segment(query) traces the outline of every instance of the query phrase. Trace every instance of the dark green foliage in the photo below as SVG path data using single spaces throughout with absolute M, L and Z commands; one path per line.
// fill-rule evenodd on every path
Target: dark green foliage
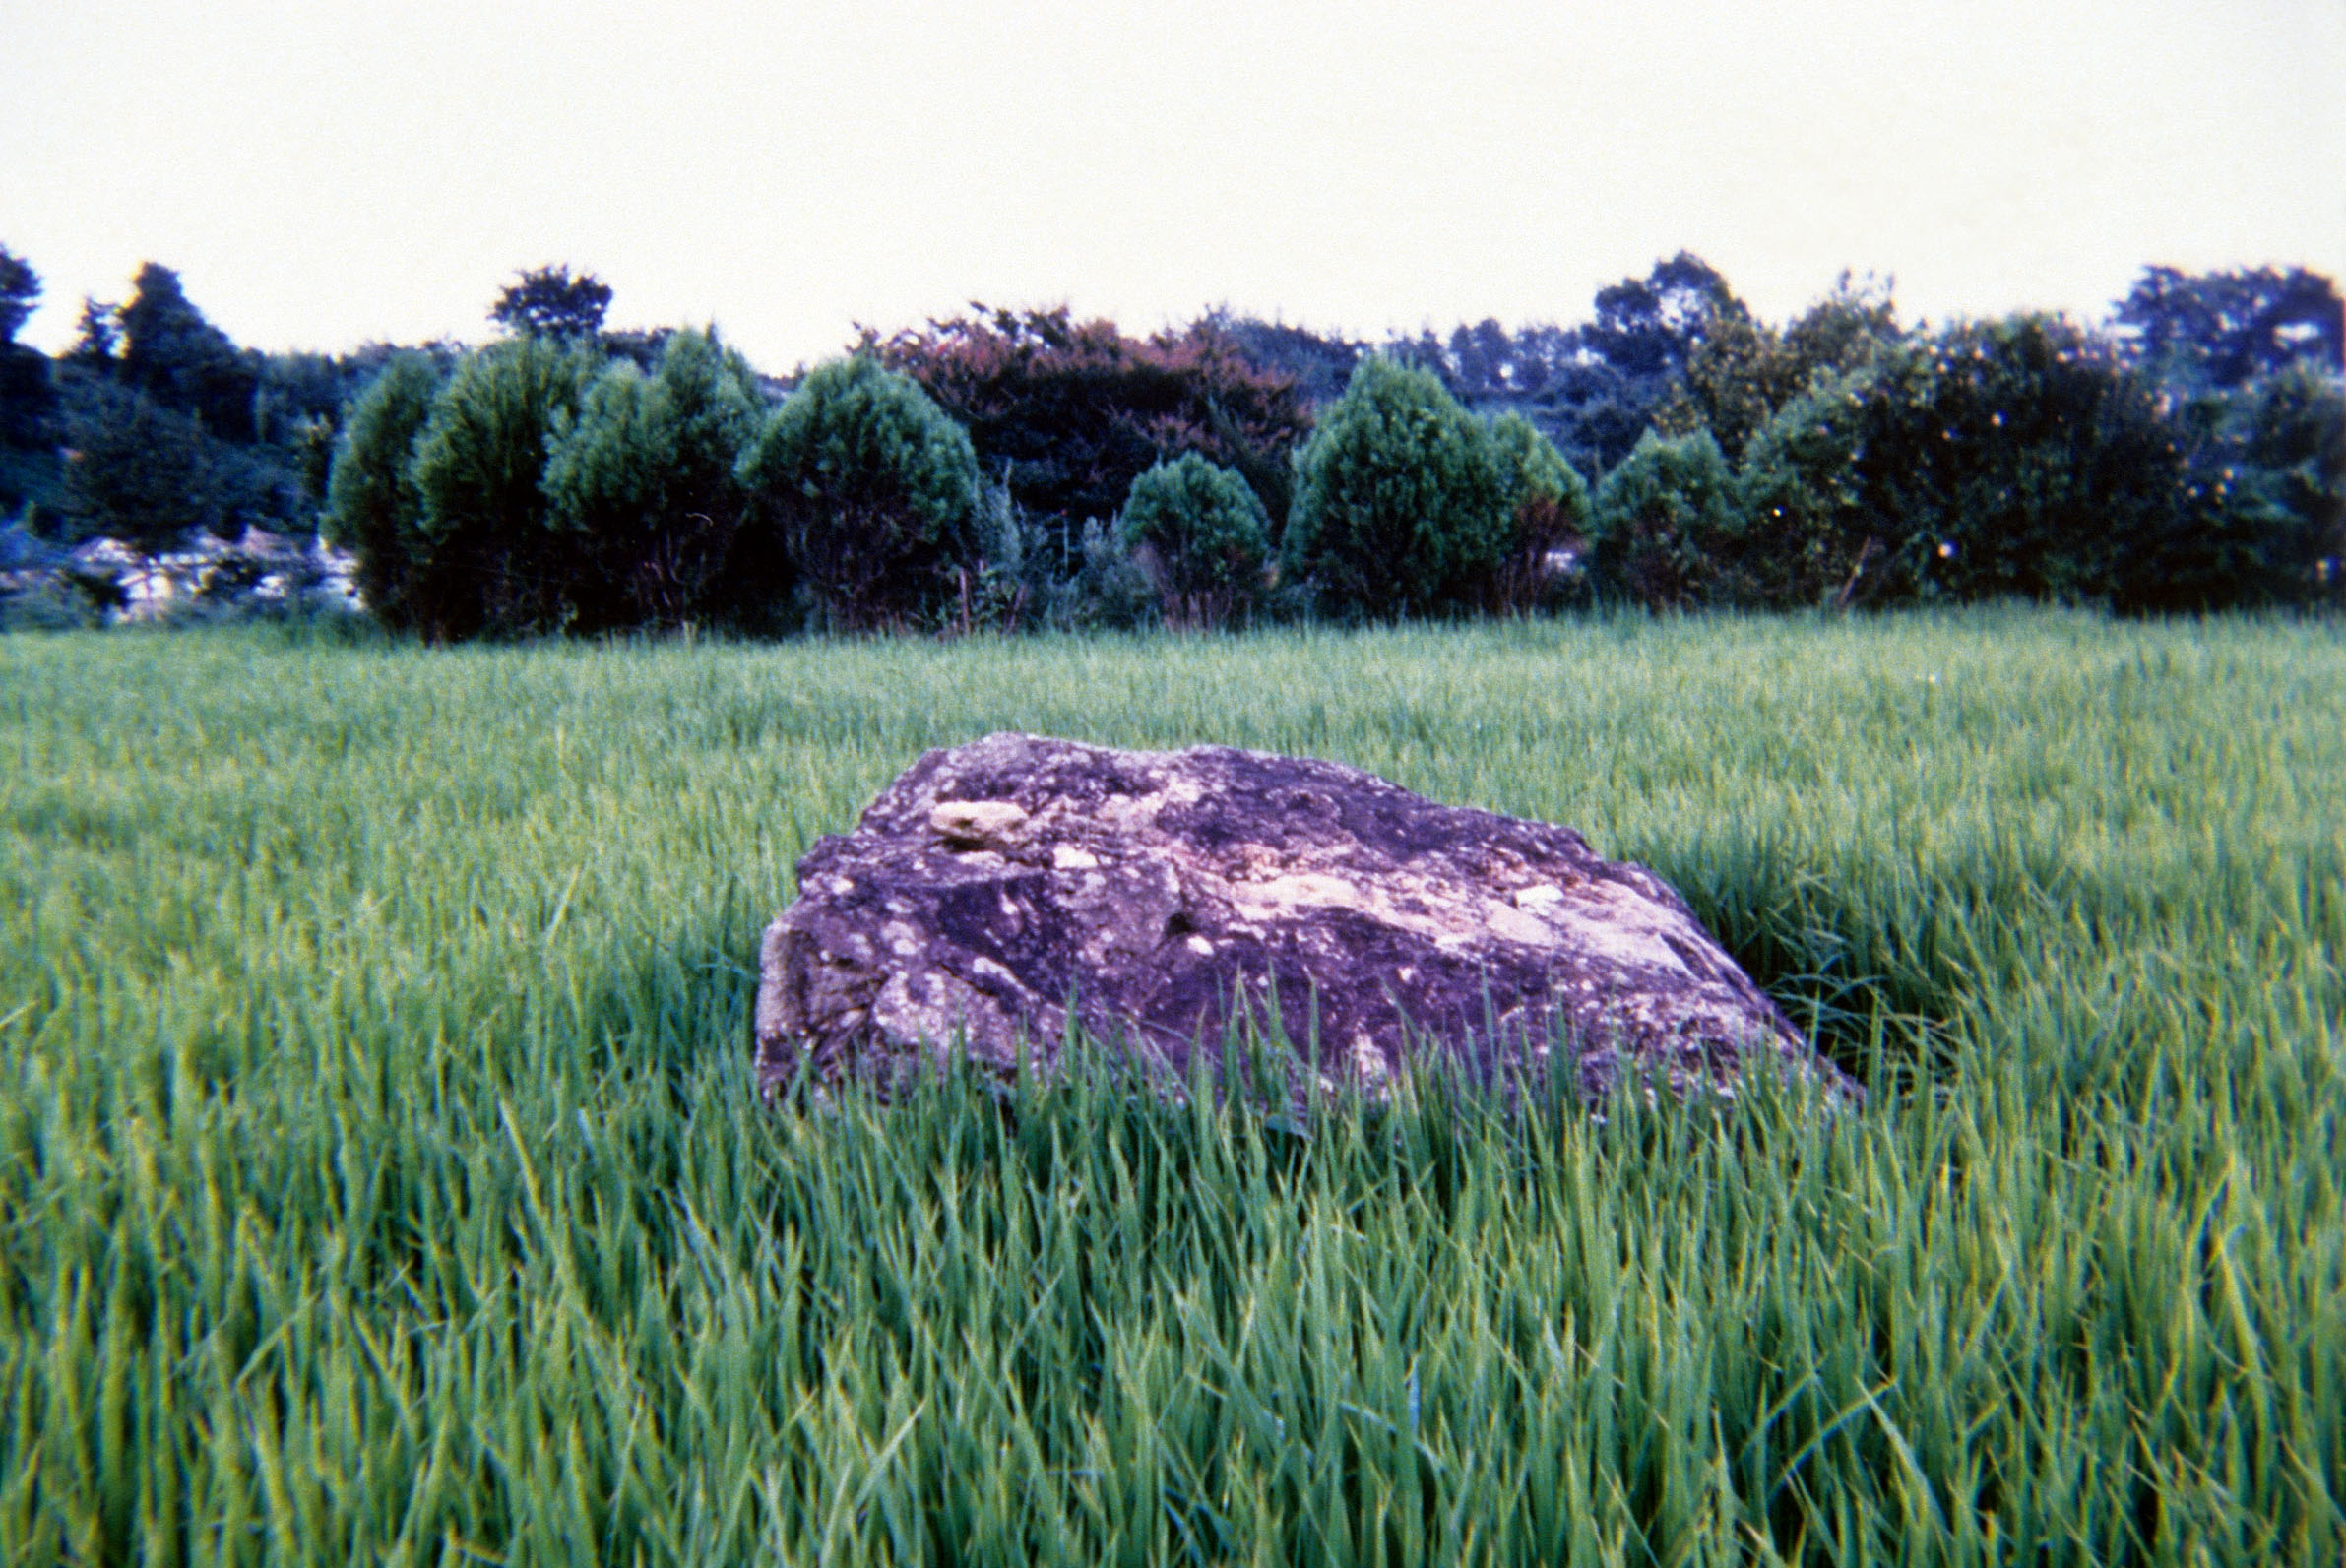
M 1586 481 L 1526 416 L 1509 410 L 1490 422 L 1490 439 L 1499 470 L 1510 521 L 1506 551 L 1489 586 L 1486 606 L 1498 611 L 1530 609 L 1554 600 L 1564 586 L 1561 558 L 1586 546 L 1594 515 Z
M 2346 591 L 2346 386 L 2302 361 L 2266 378 L 2255 388 L 2246 412 L 2242 451 L 2261 500 L 2273 517 L 2280 557 L 2287 575 L 2334 599 Z M 2275 596 L 2299 596 L 2285 588 L 2275 590 Z M 2308 564 L 2314 567 L 2313 582 L 2304 582 Z
M 2120 363 L 2110 345 L 2061 318 L 2022 314 L 1994 322 L 1958 324 L 1935 335 L 1889 395 L 1868 404 L 1863 458 L 1878 496 L 1889 548 L 1904 548 L 1915 565 L 1914 592 L 1967 599 L 2006 596 L 2131 603 L 2145 590 L 2158 543 L 2171 532 L 2185 500 L 2182 452 L 2159 419 L 2149 390 Z
M 344 441 L 343 418 L 395 351 L 376 344 L 345 357 L 242 350 L 193 305 L 172 270 L 146 263 L 125 305 L 85 299 L 77 345 L 56 362 L 11 341 L 39 296 L 39 275 L 0 246 L 0 514 L 53 538 L 118 534 L 136 551 L 167 550 L 193 532 L 304 533 L 338 478 L 336 534 L 359 547 L 366 597 L 391 622 L 440 637 L 697 624 L 762 633 L 798 626 L 1016 628 L 1245 615 L 1256 575 L 1234 476 L 1277 530 L 1276 602 L 1356 620 L 1553 607 L 1589 589 L 1650 605 L 1851 606 L 2019 596 L 2152 611 L 2325 601 L 2346 592 L 2346 422 L 2340 414 L 2346 313 L 2332 281 L 2300 269 L 2190 274 L 2149 268 L 2120 310 L 2116 340 L 2039 315 L 1904 335 L 1885 287 L 1850 280 L 1781 330 L 1755 319 L 1712 267 L 1684 251 L 1600 292 L 1587 325 L 1504 328 L 1495 319 L 1368 346 L 1222 311 L 1141 342 L 1060 310 L 988 311 L 863 345 L 968 429 L 959 446 L 844 368 L 822 388 L 837 409 L 750 426 L 779 388 L 698 334 L 601 331 L 611 290 L 565 266 L 521 273 L 490 313 L 517 336 L 508 360 L 427 345 L 443 374 L 463 358 L 466 374 L 419 416 L 412 366 L 363 441 Z M 1666 437 L 1615 490 L 1604 540 L 1586 481 L 1621 466 L 1646 431 Z M 1734 482 L 1723 490 L 1695 435 L 1705 434 Z M 785 424 L 798 449 L 760 456 Z
M 1898 469 L 1899 433 L 1929 428 L 1935 398 L 1935 369 L 1929 349 L 1887 353 L 1841 377 L 1826 373 L 1759 429 L 1744 457 L 1738 487 L 1745 528 L 1731 562 L 1739 597 L 1761 608 L 1816 608 L 1820 605 L 1883 605 L 1950 594 L 1947 566 L 1960 544 L 1934 531 L 1945 509 L 1914 470 Z
M 1653 429 L 1660 435 L 1677 437 L 1707 429 L 1731 463 L 1740 462 L 1750 437 L 1782 407 L 1807 387 L 1804 369 L 1785 350 L 1781 335 L 1766 323 L 1739 314 L 1716 325 L 1692 353 L 1684 370 L 1654 415 Z
M 533 336 L 493 345 L 466 360 L 436 397 L 429 419 L 416 441 L 412 478 L 421 502 L 418 529 L 431 558 L 430 590 L 412 598 L 417 625 L 433 638 L 559 630 L 579 614 L 581 547 L 575 535 L 557 528 L 541 484 L 549 443 L 576 413 L 586 387 L 600 367 L 596 355 L 555 339 Z
M 355 582 L 364 604 L 388 627 L 403 629 L 424 624 L 428 606 L 448 587 L 433 580 L 429 543 L 421 529 L 422 499 L 414 480 L 413 457 L 443 378 L 434 363 L 421 353 L 394 355 L 350 408 L 334 458 L 321 531 L 327 540 L 356 556 Z
M 540 336 L 569 341 L 591 340 L 599 333 L 613 291 L 591 273 L 572 276 L 567 265 L 524 271 L 500 292 L 488 313 L 490 319 L 517 336 Z
M 1744 526 L 1733 476 L 1715 439 L 1707 431 L 1668 438 L 1649 432 L 1599 486 L 1594 499 L 1590 572 L 1600 597 L 1654 609 L 1681 610 L 1734 602 L 1739 596 L 1732 568 Z
M 1890 409 L 1928 406 L 1930 360 L 1919 352 L 1892 356 L 1846 375 L 1825 375 L 1759 429 L 1744 457 L 1738 495 L 1745 527 L 1732 562 L 1740 596 L 1756 605 L 1783 608 L 1884 603 L 1931 591 L 1927 555 L 1936 555 L 1945 541 L 1906 526 L 1900 476 L 1867 461 L 1870 437 L 1896 420 Z
M 1719 321 L 1747 313 L 1717 271 L 1691 252 L 1682 251 L 1655 265 L 1644 280 L 1626 280 L 1598 292 L 1595 319 L 1580 331 L 1580 343 L 1623 374 L 1635 378 L 1669 377 L 1682 370 L 1696 346 Z
M 613 359 L 588 389 L 577 418 L 551 445 L 542 481 L 557 528 L 572 533 L 592 568 L 577 587 L 578 630 L 635 626 L 670 627 L 715 619 L 759 625 L 788 597 L 788 564 L 766 540 L 735 550 L 743 509 L 734 470 L 758 423 L 761 408 L 749 365 L 709 334 L 687 331 L 667 336 L 654 373 L 647 377 L 631 360 Z
M 2110 345 L 2061 318 L 2019 314 L 1997 322 L 1959 324 L 1900 349 L 1877 348 L 1864 369 L 1822 381 L 1755 436 L 1741 484 L 1750 528 L 1738 568 L 1756 601 L 1778 605 L 2027 597 L 2151 607 L 2172 601 L 2170 561 L 2188 513 L 2183 452 L 2145 384 L 2119 361 Z
M 1830 292 L 1790 323 L 1783 335 L 1785 347 L 1807 374 L 1803 388 L 1822 373 L 1850 371 L 1868 362 L 1878 352 L 1902 341 L 1904 333 L 1898 322 L 1890 282 L 1869 276 L 1860 283 L 1845 270 Z
M 120 329 L 117 322 L 118 306 L 86 295 L 77 322 L 76 341 L 65 356 L 66 361 L 82 368 L 110 372 L 114 368 L 120 345 Z
M 19 257 L 4 244 L 0 244 L 0 345 L 13 345 L 16 334 L 30 317 L 37 303 L 42 287 L 39 276 L 30 263 Z
M 41 294 L 41 281 L 31 265 L 0 244 L 0 520 L 14 515 L 26 502 L 52 499 L 58 482 L 51 420 L 55 400 L 47 356 L 13 340 L 30 315 Z
M 255 439 L 289 449 L 301 444 L 303 428 L 321 420 L 331 426 L 339 419 L 342 407 L 371 376 L 358 371 L 354 356 L 345 359 L 314 352 L 288 352 L 264 355 L 254 401 Z
M 2162 408 L 2186 453 L 2190 495 L 2138 596 L 2149 607 L 2192 608 L 2240 602 L 2306 602 L 2336 598 L 2346 544 L 2340 498 L 2346 487 L 2346 415 L 2340 408 L 2346 315 L 2333 281 L 2296 268 L 2190 275 L 2167 268 L 2149 268 L 2118 314 L 2128 354 L 2155 382 Z
M 823 623 L 836 630 L 926 624 L 967 594 L 978 571 L 980 470 L 968 434 L 912 379 L 860 354 L 821 366 L 766 420 L 737 470 L 762 528 L 770 530 Z
M 1623 459 L 1669 402 L 1679 379 L 1706 342 L 1749 323 L 1747 311 L 1714 268 L 1688 252 L 1656 263 L 1643 279 L 1626 279 L 1599 292 L 1594 320 L 1578 327 L 1533 324 L 1511 334 L 1494 319 L 1455 328 L 1445 341 L 1428 330 L 1412 340 L 1396 340 L 1388 350 L 1408 365 L 1435 372 L 1448 390 L 1471 409 L 1488 417 L 1506 410 L 1522 413 L 1585 475 L 1601 475 Z
M 1888 292 L 1854 286 L 1846 272 L 1833 291 L 1781 332 L 1752 318 L 1738 302 L 1716 314 L 1688 357 L 1680 379 L 1655 415 L 1655 428 L 1665 435 L 1683 435 L 1707 427 L 1731 464 L 1740 464 L 1752 437 L 1783 408 L 1811 389 L 1822 376 L 1856 370 L 1901 338 Z
M 1328 409 L 1299 457 L 1295 498 L 1282 544 L 1282 573 L 1330 614 L 1354 620 L 1418 616 L 1455 609 L 1475 600 L 1506 559 L 1512 520 L 1508 484 L 1486 427 L 1451 397 L 1433 375 L 1380 355 L 1361 361 L 1343 397 Z
M 2181 511 L 2142 596 L 2151 607 L 2203 608 L 2237 603 L 2333 601 L 2346 587 L 2339 568 L 2346 553 L 2346 395 L 2337 379 L 2302 360 L 2229 390 L 2209 390 L 2180 398 L 2173 423 L 2187 450 L 2190 499 Z
M 748 366 L 705 334 L 670 334 L 654 375 L 550 337 L 526 337 L 475 354 L 446 376 L 430 354 L 395 353 L 350 409 L 330 480 L 329 538 L 358 556 L 357 584 L 368 607 L 388 625 L 439 638 L 713 623 L 768 629 L 777 566 L 740 550 L 741 499 L 732 474 L 758 409 Z
M 25 502 L 48 496 L 55 487 L 54 419 L 56 397 L 49 359 L 36 350 L 12 343 L 0 343 L 0 518 L 9 515 Z
M 1170 617 L 1181 624 L 1212 625 L 1246 616 L 1261 594 L 1271 546 L 1268 517 L 1254 492 L 1237 473 L 1191 453 L 1149 470 L 1135 480 L 1122 517 L 1122 540 L 1136 550 L 1146 550 L 1160 582 Z
M 1117 528 L 1088 519 L 1075 533 L 1072 573 L 1046 581 L 1036 602 L 1036 625 L 1063 631 L 1128 631 L 1162 625 L 1166 615 L 1165 596 L 1159 585 L 1139 563 Z
M 0 443 L 0 518 L 17 515 L 30 525 L 46 531 L 45 517 L 58 507 L 63 493 L 64 463 L 56 448 L 48 446 L 14 446 Z
M 603 352 L 613 358 L 628 360 L 647 375 L 656 371 L 668 342 L 675 334 L 676 328 L 653 328 L 602 332 L 598 338 Z
M 122 336 L 117 374 L 128 385 L 150 395 L 166 408 L 195 416 L 211 434 L 232 443 L 254 440 L 254 399 L 261 380 L 261 356 L 241 349 L 187 299 L 175 271 L 151 262 L 143 265 L 135 280 L 133 297 L 116 312 Z
M 146 556 L 169 552 L 200 530 L 230 538 L 242 530 L 229 511 L 229 475 L 219 459 L 222 451 L 196 419 L 139 391 L 107 379 L 77 374 L 67 379 L 63 398 L 64 480 L 56 514 L 42 523 L 55 536 L 74 541 L 109 537 Z
M 2346 309 L 2331 279 L 2295 267 L 2284 273 L 2270 268 L 2192 275 L 2168 267 L 2147 268 L 2116 314 L 2134 358 L 2163 382 L 2194 390 L 2228 390 L 2301 362 L 2333 375 L 2346 371 Z
M 306 534 L 312 523 L 330 431 L 284 424 L 267 432 L 256 422 L 266 401 L 257 396 L 271 361 L 237 346 L 187 300 L 175 273 L 151 262 L 140 269 L 132 301 L 116 308 L 86 300 L 78 345 L 60 364 L 51 406 L 28 431 L 24 418 L 8 419 L 7 441 L 23 454 L 0 473 L 0 488 L 15 489 L 22 474 L 48 491 L 42 528 L 76 536 L 113 535 L 140 552 L 166 549 L 199 527 L 230 540 L 250 527 Z M 45 360 L 39 369 L 33 392 L 49 392 Z

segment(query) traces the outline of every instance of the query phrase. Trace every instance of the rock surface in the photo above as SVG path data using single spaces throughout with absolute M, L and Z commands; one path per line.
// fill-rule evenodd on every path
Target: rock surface
M 856 1077 L 897 1088 L 959 1041 L 972 1062 L 1010 1075 L 1024 1051 L 1047 1071 L 1062 1050 L 1070 1002 L 1086 1035 L 1180 1075 L 1201 1038 L 1218 1065 L 1234 1006 L 1266 1021 L 1274 1007 L 1318 1082 L 1380 1091 L 1417 1051 L 1438 1050 L 1479 1080 L 1545 1066 L 1559 1041 L 1584 1094 L 1603 1096 L 1625 1067 L 1680 1092 L 1700 1084 L 1731 1093 L 1745 1053 L 1770 1050 L 1852 1098 L 1858 1087 L 1815 1054 L 1665 884 L 1641 867 L 1600 858 L 1572 829 L 1437 804 L 1358 770 L 1332 763 L 1214 747 L 1149 754 L 1003 732 L 922 757 L 873 800 L 852 835 L 821 839 L 799 862 L 800 896 L 765 933 L 756 1018 L 757 1070 L 769 1092 L 806 1066 L 817 1083 Z

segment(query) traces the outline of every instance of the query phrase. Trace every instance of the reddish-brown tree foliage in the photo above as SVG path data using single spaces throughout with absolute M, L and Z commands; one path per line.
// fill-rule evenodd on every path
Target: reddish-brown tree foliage
M 1134 478 L 1158 462 L 1193 451 L 1240 472 L 1277 524 L 1287 513 L 1290 451 L 1310 428 L 1310 416 L 1292 379 L 1252 364 L 1230 335 L 1209 321 L 1142 340 L 1127 338 L 1110 321 L 1074 322 L 1067 308 L 1019 312 L 972 304 L 974 314 L 880 340 L 867 330 L 862 343 L 889 367 L 906 372 L 967 428 L 986 476 L 1007 481 L 1013 496 L 1032 516 L 1071 520 L 1116 516 Z

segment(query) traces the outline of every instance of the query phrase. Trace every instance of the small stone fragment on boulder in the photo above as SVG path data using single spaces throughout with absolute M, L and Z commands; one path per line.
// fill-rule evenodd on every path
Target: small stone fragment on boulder
M 799 861 L 799 895 L 764 935 L 755 1027 L 757 1075 L 769 1094 L 803 1072 L 819 1086 L 856 1079 L 894 1092 L 955 1052 L 993 1075 L 1053 1071 L 1070 1036 L 1184 1081 L 1200 1045 L 1219 1068 L 1228 1026 L 1276 1020 L 1306 1084 L 1380 1094 L 1429 1050 L 1479 1083 L 1566 1068 L 1584 1096 L 1603 1098 L 1625 1073 L 1656 1087 L 1733 1094 L 1746 1056 L 1767 1052 L 1846 1099 L 1863 1091 L 1814 1050 L 1708 934 L 1680 896 L 1645 868 L 1599 857 L 1573 829 L 1432 802 L 1362 771 L 1331 762 L 1209 746 L 1165 753 L 1118 750 L 1014 732 L 925 754 L 870 803 L 853 834 L 821 839 Z

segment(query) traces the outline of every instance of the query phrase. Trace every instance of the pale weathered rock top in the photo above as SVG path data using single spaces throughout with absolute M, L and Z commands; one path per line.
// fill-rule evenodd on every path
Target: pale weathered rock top
M 874 799 L 852 835 L 822 839 L 799 862 L 800 896 L 766 933 L 756 1026 L 760 1081 L 773 1087 L 807 1065 L 819 1080 L 856 1076 L 893 1085 L 960 1040 L 972 1061 L 1012 1073 L 1023 1049 L 1047 1069 L 1063 1045 L 1070 1002 L 1085 1034 L 1182 1075 L 1200 1038 L 1218 1062 L 1233 1007 L 1282 1019 L 1286 1035 L 1319 1081 L 1377 1088 L 1402 1070 L 1411 1050 L 1438 1048 L 1479 1078 L 1545 1064 L 1559 1039 L 1585 1092 L 1602 1094 L 1629 1059 L 1670 1087 L 1732 1087 L 1745 1052 L 1770 1050 L 1853 1096 L 1857 1087 L 1820 1058 L 1707 934 L 1680 897 L 1643 867 L 1603 859 L 1572 829 L 1437 804 L 1343 764 L 1214 747 L 1153 754 L 1005 732 L 923 756 Z

